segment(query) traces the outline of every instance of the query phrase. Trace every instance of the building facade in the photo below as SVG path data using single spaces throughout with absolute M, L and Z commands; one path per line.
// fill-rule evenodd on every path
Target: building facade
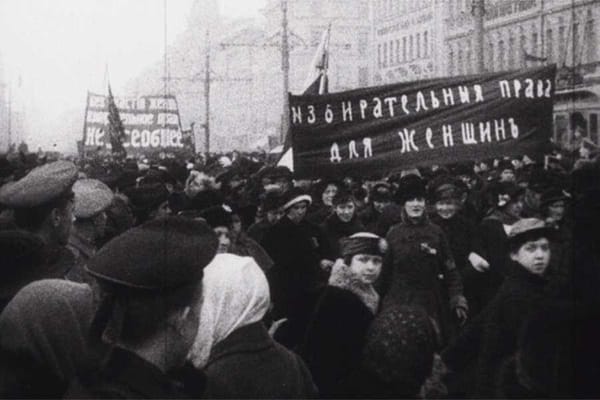
M 378 84 L 419 80 L 444 75 L 445 69 L 443 47 L 445 35 L 444 17 L 445 7 L 441 7 L 441 0 L 371 0 L 371 11 L 373 52 L 371 59 L 371 63 L 373 74 L 372 84 Z
M 591 0 L 485 0 L 484 31 L 484 62 L 487 71 L 498 71 L 516 69 L 545 62 L 569 67 L 594 64 L 600 61 L 599 55 L 598 20 L 600 16 L 600 2 Z M 447 51 L 447 75 L 459 75 L 472 73 L 475 65 L 473 46 L 473 18 L 471 14 L 471 0 L 449 0 L 445 2 L 447 17 L 446 21 L 447 29 L 446 45 Z
M 600 143 L 598 120 L 600 113 L 600 45 L 599 40 L 600 2 L 592 0 L 486 0 L 484 26 L 484 56 L 485 69 L 490 72 L 516 69 L 546 64 L 556 64 L 558 69 L 554 107 L 554 126 L 553 139 L 558 144 L 569 148 L 572 144 L 574 131 L 578 130 L 596 143 Z M 471 0 L 446 0 L 447 17 L 446 58 L 448 76 L 474 73 L 475 60 L 473 50 L 473 18 L 471 14 Z

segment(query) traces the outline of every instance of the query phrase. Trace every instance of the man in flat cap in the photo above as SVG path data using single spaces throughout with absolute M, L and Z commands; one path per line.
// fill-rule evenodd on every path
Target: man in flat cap
M 72 186 L 77 177 L 77 168 L 72 162 L 58 161 L 35 168 L 20 180 L 8 183 L 0 188 L 0 205 L 12 211 L 12 228 L 0 232 L 0 311 L 20 288 L 33 281 L 46 278 L 65 278 L 73 266 L 74 258 L 72 254 L 66 247 L 72 224 L 73 195 Z
M 206 223 L 179 217 L 171 217 L 154 220 L 126 232 L 110 241 L 89 260 L 85 268 L 98 284 L 100 302 L 90 328 L 89 336 L 92 343 L 108 349 L 105 360 L 100 367 L 93 371 L 86 371 L 73 381 L 67 393 L 67 398 L 179 398 L 200 395 L 199 388 L 192 389 L 176 379 L 178 372 L 184 364 L 198 330 L 203 271 L 216 254 L 218 242 L 213 230 Z
M 85 268 L 94 279 L 93 286 L 58 280 L 41 280 L 23 288 L 0 315 L 0 398 L 62 398 L 69 387 L 69 395 L 78 398 L 184 398 L 192 389 L 185 387 L 183 393 L 167 376 L 183 363 L 198 329 L 198 313 L 203 269 L 214 257 L 217 247 L 217 239 L 211 228 L 203 222 L 177 217 L 169 217 L 152 221 L 130 230 L 111 240 L 91 258 Z M 201 382 L 202 376 L 195 372 L 195 379 Z
M 114 196 L 109 187 L 99 180 L 93 179 L 80 179 L 73 184 L 74 200 L 74 208 L 73 212 L 75 219 L 69 240 L 68 247 L 75 256 L 75 267 L 69 275 L 69 279 L 81 282 L 87 279 L 84 274 L 82 268 L 87 262 L 96 252 L 105 233 L 107 218 L 106 210 L 111 204 Z

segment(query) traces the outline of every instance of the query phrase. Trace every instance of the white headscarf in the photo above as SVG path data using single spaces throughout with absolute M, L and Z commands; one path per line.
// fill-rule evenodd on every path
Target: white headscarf
M 208 362 L 212 349 L 237 329 L 259 321 L 263 318 L 270 304 L 269 286 L 264 274 L 253 258 L 224 253 L 216 255 L 212 262 L 204 270 L 204 277 L 202 283 L 202 303 L 200 313 L 200 320 L 198 332 L 188 358 L 192 361 L 196 368 L 203 368 Z

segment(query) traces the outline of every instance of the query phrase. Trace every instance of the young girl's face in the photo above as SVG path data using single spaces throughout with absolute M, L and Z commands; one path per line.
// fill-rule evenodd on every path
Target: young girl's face
M 355 254 L 352 258 L 349 266 L 350 270 L 359 281 L 365 284 L 373 284 L 377 279 L 381 271 L 383 259 L 380 255 L 359 254 Z

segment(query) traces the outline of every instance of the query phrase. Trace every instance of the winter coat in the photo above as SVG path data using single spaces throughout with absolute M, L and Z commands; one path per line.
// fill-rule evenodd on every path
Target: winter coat
M 206 377 L 206 390 L 204 394 L 204 398 L 313 398 L 317 396 L 317 390 L 313 382 L 309 371 L 300 357 L 277 343 L 270 336 L 261 321 L 243 327 L 236 330 L 213 348 L 208 363 L 204 369 Z
M 365 231 L 374 233 L 378 223 L 381 214 L 376 211 L 372 203 L 370 203 L 362 210 L 358 214 L 359 221 L 365 226 Z
M 37 281 L 23 288 L 8 305 L 0 316 L 0 398 L 62 398 L 68 384 L 77 372 L 97 364 L 97 360 L 93 358 L 88 350 L 88 332 L 94 312 L 92 289 L 87 285 L 54 279 Z
M 481 346 L 478 357 L 477 366 L 476 394 L 480 397 L 489 397 L 495 394 L 495 379 L 499 372 L 503 361 L 517 350 L 517 341 L 518 335 L 528 317 L 537 309 L 547 302 L 549 298 L 547 291 L 548 280 L 544 277 L 532 274 L 519 265 L 512 263 L 508 268 L 510 272 L 494 298 L 484 312 L 483 318 Z
M 334 260 L 341 257 L 341 252 L 339 242 L 340 239 L 350 236 L 356 233 L 365 231 L 365 228 L 359 220 L 355 217 L 348 222 L 342 222 L 335 213 L 330 215 L 321 226 L 325 234 L 327 241 L 326 254 L 326 258 L 330 260 Z
M 476 294 L 479 289 L 476 282 L 478 273 L 471 265 L 468 259 L 469 255 L 473 249 L 476 232 L 476 226 L 462 213 L 458 213 L 449 219 L 444 219 L 433 213 L 431 218 L 432 222 L 442 228 L 448 240 L 450 247 L 453 256 L 463 284 L 463 293 L 469 304 L 470 315 L 473 316 L 472 311 L 471 303 L 477 300 Z
M 388 303 L 395 303 L 422 307 L 436 323 L 443 342 L 450 318 L 450 311 L 458 307 L 468 308 L 463 295 L 463 288 L 460 275 L 456 267 L 446 236 L 441 228 L 424 218 L 419 223 L 414 223 L 406 219 L 391 228 L 386 238 L 389 246 L 380 279 L 381 284 L 380 289 L 383 295 L 382 309 L 386 308 Z
M 309 221 L 314 224 L 320 225 L 330 216 L 334 213 L 332 206 L 328 206 L 320 202 L 312 205 L 309 209 L 306 218 Z
M 133 353 L 116 347 L 112 352 L 110 358 L 102 368 L 91 374 L 73 379 L 70 384 L 64 398 L 71 399 L 93 398 L 120 399 L 142 399 L 159 398 L 164 399 L 199 398 L 203 392 L 204 386 L 204 378 L 202 374 L 194 371 L 194 379 L 189 379 L 185 382 L 175 379 L 161 371 L 158 367 L 141 358 Z
M 313 376 L 321 397 L 325 398 L 340 397 L 351 397 L 356 394 L 356 389 L 360 387 L 361 373 L 361 360 L 367 332 L 378 306 L 378 296 L 369 296 L 369 292 L 363 286 L 352 281 L 351 277 L 336 273 L 334 268 L 330 282 L 322 291 L 312 314 L 300 352 L 307 364 Z
M 262 243 L 261 242 L 264 236 L 267 231 L 272 225 L 272 224 L 265 220 L 261 220 L 263 221 L 256 222 L 250 225 L 246 233 L 251 238 L 258 243 Z
M 0 312 L 18 291 L 29 283 L 42 279 L 65 279 L 75 268 L 75 259 L 73 253 L 63 246 L 48 246 L 38 235 L 22 230 L 9 230 L 0 232 Z
M 286 215 L 280 221 L 268 230 L 260 244 L 273 259 L 274 265 L 267 274 L 271 291 L 271 296 L 274 306 L 273 314 L 276 319 L 291 316 L 305 310 L 305 302 L 306 294 L 319 286 L 320 260 L 325 257 L 324 251 L 326 245 L 324 234 L 318 226 L 304 220 L 297 224 L 291 221 Z
M 241 256 L 248 256 L 253 258 L 261 268 L 265 272 L 272 268 L 273 264 L 273 260 L 259 244 L 242 231 L 231 244 L 229 252 Z
M 509 262 L 508 253 L 509 255 L 508 238 L 506 230 L 502 221 L 496 214 L 492 214 L 484 219 L 476 231 L 473 247 L 474 252 L 484 258 L 490 265 L 489 270 L 483 272 L 479 272 L 475 270 L 469 270 L 465 279 L 469 287 L 471 316 L 474 316 L 484 308 L 494 296 L 502 283 L 507 273 L 506 268 Z

